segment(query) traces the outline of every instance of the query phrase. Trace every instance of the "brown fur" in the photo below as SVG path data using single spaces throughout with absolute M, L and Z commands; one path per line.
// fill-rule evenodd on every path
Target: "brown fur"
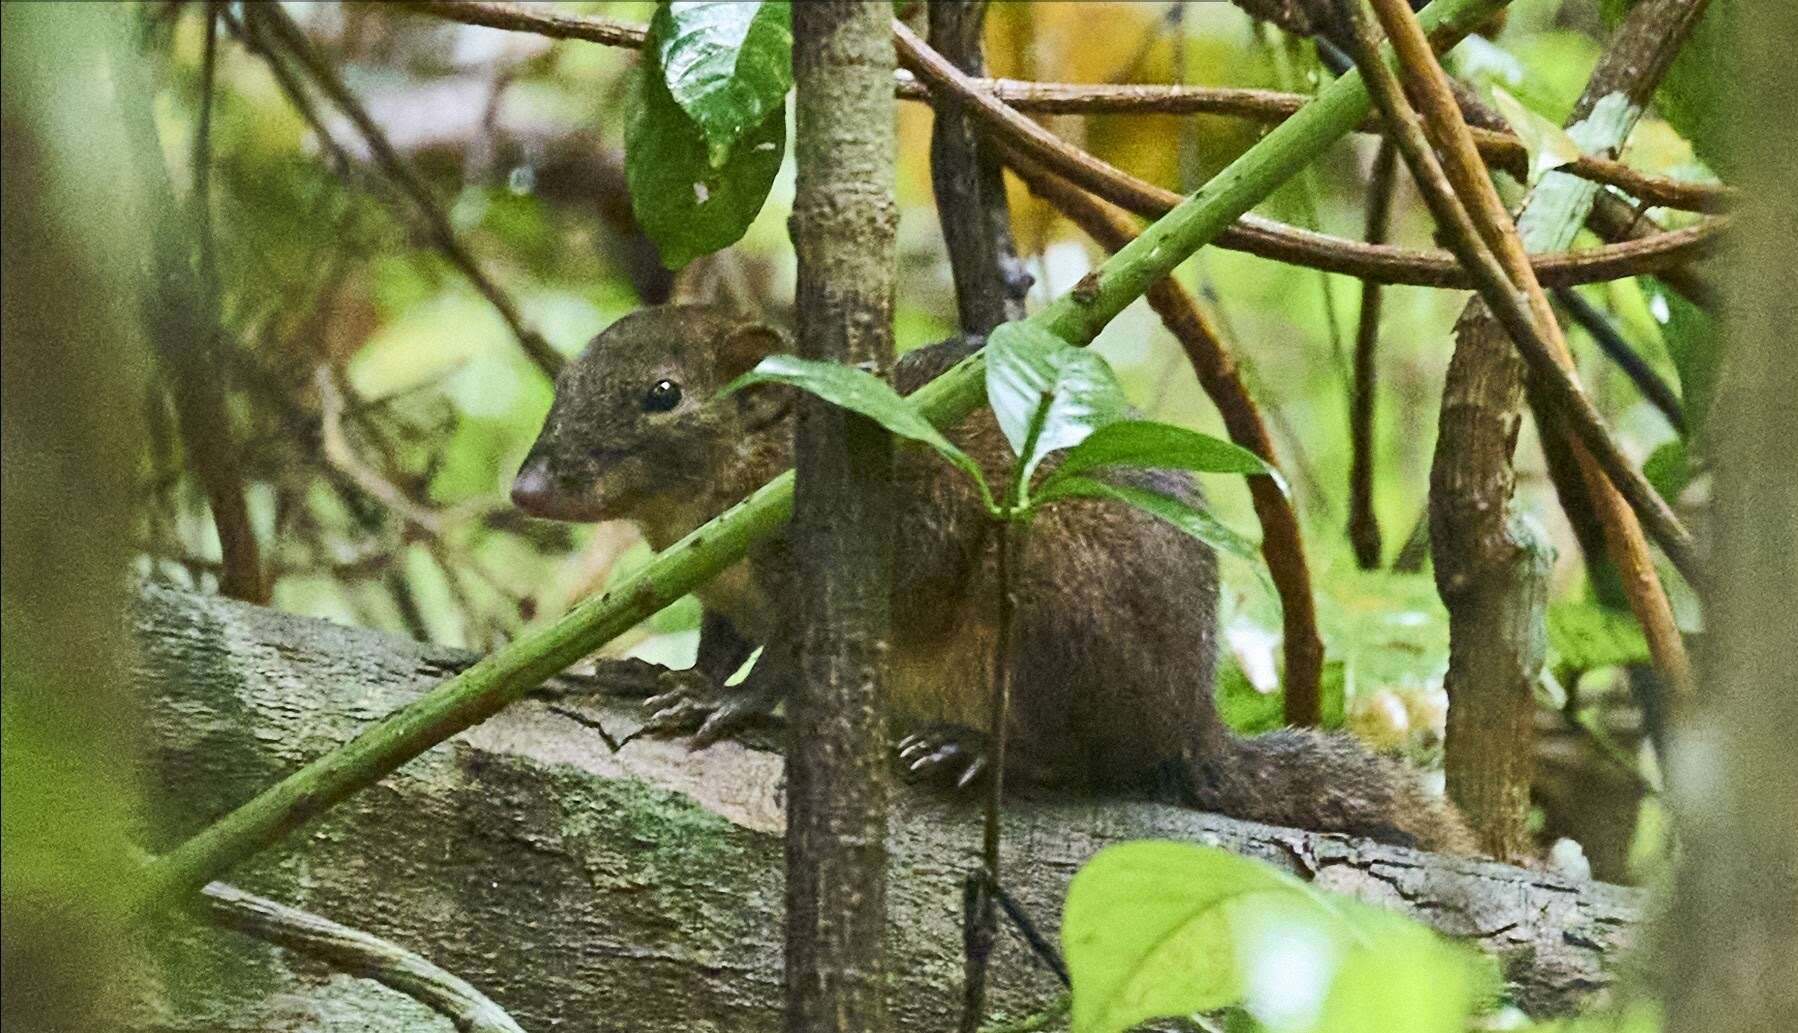
M 1017 645 L 1006 781 L 1026 787 L 1159 795 L 1242 818 L 1472 853 L 1473 840 L 1450 807 L 1424 790 L 1399 762 L 1373 757 L 1347 736 L 1290 731 L 1244 740 L 1226 731 L 1210 694 L 1215 663 L 1216 569 L 1211 549 L 1132 506 L 1079 499 L 1053 504 L 1037 518 L 1023 544 L 1015 572 Z M 527 504 L 537 515 L 574 520 L 632 519 L 656 548 L 665 547 L 792 463 L 786 388 L 758 388 L 720 400 L 718 390 L 778 344 L 778 335 L 711 308 L 679 306 L 638 311 L 601 334 L 558 380 L 556 400 L 525 470 L 555 486 Z M 942 724 L 984 728 L 995 635 L 995 535 L 968 480 L 925 449 L 906 449 L 896 467 L 901 500 L 890 693 L 893 722 L 901 730 Z M 757 666 L 764 679 L 783 677 L 792 636 L 789 544 L 782 538 L 754 549 L 749 559 L 698 592 L 708 612 L 700 662 L 725 668 L 741 650 L 718 645 L 724 620 L 745 638 L 769 645 Z M 982 408 L 948 433 L 1000 484 L 1012 456 L 990 412 Z M 948 341 L 901 358 L 893 379 L 902 393 L 915 389 L 967 353 L 967 345 Z M 663 377 L 681 384 L 681 404 L 665 414 L 643 411 L 644 392 Z M 1140 472 L 1117 475 L 1177 493 L 1195 490 L 1183 476 Z

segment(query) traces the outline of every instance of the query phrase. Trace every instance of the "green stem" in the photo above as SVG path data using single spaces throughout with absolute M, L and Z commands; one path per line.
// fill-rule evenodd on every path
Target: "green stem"
M 295 828 L 437 744 L 487 718 L 561 670 L 647 618 L 742 558 L 751 545 L 776 533 L 793 513 L 793 475 L 789 470 L 668 549 L 628 582 L 571 610 L 554 624 L 526 635 L 363 731 L 343 746 L 303 767 L 146 867 L 137 897 L 140 915 L 148 915 L 192 893 Z M 1106 263 L 1079 287 L 1030 319 L 1074 344 L 1086 344 L 1129 303 L 1357 124 L 1369 110 L 1369 98 L 1357 72 L 1340 78 Z M 978 352 L 911 396 L 923 414 L 938 425 L 952 424 L 984 401 L 984 360 Z M 1425 28 L 1464 32 L 1504 5 L 1505 0 L 1438 0 L 1420 15 Z

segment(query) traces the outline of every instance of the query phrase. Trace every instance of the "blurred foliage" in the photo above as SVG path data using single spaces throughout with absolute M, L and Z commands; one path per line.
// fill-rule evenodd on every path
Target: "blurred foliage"
M 131 73 L 124 10 L 103 5 L 3 5 L 4 248 L 0 278 L 4 376 L 0 375 L 4 498 L 4 593 L 0 613 L 1 748 L 0 869 L 4 900 L 4 1026 L 9 1029 L 48 1031 L 105 1029 L 130 991 L 118 977 L 120 945 L 130 933 L 126 890 L 137 863 L 125 834 L 143 820 L 134 777 L 138 722 L 128 679 L 129 645 L 123 618 L 129 538 L 144 429 L 134 412 L 145 391 L 147 356 L 139 326 L 142 278 L 150 254 L 145 203 L 108 83 Z
M 297 111 L 259 54 L 222 32 L 210 143 L 233 436 L 280 608 L 485 649 L 629 573 L 647 554 L 631 530 L 531 522 L 512 510 L 505 493 L 550 401 L 550 387 L 491 307 L 431 245 L 350 124 L 310 89 L 317 127 Z M 779 319 L 790 310 L 794 265 L 784 227 L 792 199 L 793 160 L 743 146 L 784 136 L 778 65 L 742 63 L 733 76 L 703 65 L 680 91 L 645 81 L 635 52 L 448 23 L 381 5 L 291 5 L 288 9 L 442 204 L 466 249 L 562 355 L 646 299 L 722 296 L 761 305 Z M 1349 360 L 1359 282 L 1209 248 L 1178 271 L 1218 321 L 1270 423 L 1306 532 L 1327 654 L 1328 716 L 1383 747 L 1431 760 L 1440 745 L 1447 628 L 1428 570 L 1360 572 L 1346 544 Z M 1230 4 L 998 3 L 988 17 L 988 66 L 993 75 L 1080 82 L 1171 82 L 1312 90 L 1327 77 L 1308 45 L 1255 26 Z M 1384 292 L 1373 501 L 1393 557 L 1422 518 L 1440 389 L 1461 293 L 1396 286 Z M 1497 86 L 1550 125 L 1563 121 L 1597 57 L 1603 26 L 1599 0 L 1518 0 L 1502 33 L 1458 50 L 1453 67 L 1483 90 Z M 750 153 L 766 204 L 731 208 L 742 239 L 717 255 L 684 210 L 676 231 L 639 230 L 627 188 L 669 171 L 658 154 L 624 154 L 639 86 L 655 86 L 659 117 L 689 120 L 683 162 L 728 170 Z M 209 590 L 218 584 L 219 544 L 161 391 L 150 391 L 139 413 L 150 441 L 141 466 L 145 508 L 133 540 L 143 575 Z M 1265 131 L 1245 119 L 1045 116 L 1052 131 L 1139 175 L 1170 186 L 1196 186 Z M 898 337 L 905 349 L 951 332 L 955 307 L 930 188 L 928 107 L 900 106 Z M 1242 729 L 1264 728 L 1279 710 L 1278 607 L 1253 561 L 1225 558 L 1223 712 Z M 1151 418 L 1221 436 L 1221 423 L 1176 345 L 1144 304 L 1134 305 L 1096 343 L 1132 401 Z M 1651 281 L 1585 287 L 1661 374 L 1682 385 L 1698 426 L 1717 353 L 1704 317 Z M 161 79 L 156 108 L 172 178 L 191 184 L 204 32 L 200 4 L 136 8 Z M 1631 455 L 1659 454 L 1651 470 L 1701 504 L 1702 465 L 1580 331 L 1573 331 L 1582 376 Z M 1346 236 L 1359 236 L 1374 140 L 1362 135 L 1344 143 L 1262 206 L 1267 214 Z M 1077 231 L 1011 182 L 1017 239 L 1035 278 L 1033 307 L 1073 287 L 1099 254 Z M 1557 543 L 1554 598 L 1585 606 L 1584 572 L 1527 427 L 1518 452 L 1520 501 Z M 691 658 L 698 608 L 687 601 L 609 648 L 679 664 Z M 1705 174 L 1680 133 L 1652 115 L 1634 135 L 1625 158 L 1651 173 Z M 1240 479 L 1212 478 L 1207 502 L 1224 526 L 1255 527 Z M 1430 245 L 1428 216 L 1405 183 L 1394 210 L 1393 243 Z M 649 2 L 584 2 L 561 7 L 647 25 L 658 8 Z M 669 31 L 767 32 L 725 5 L 693 7 L 718 18 Z M 721 205 L 731 194 L 673 174 L 654 188 Z M 670 36 L 659 54 L 664 73 L 675 69 Z
M 1275 1033 L 1460 1033 L 1476 1008 L 1495 998 L 1496 964 L 1467 947 L 1451 943 L 1410 918 L 1314 887 L 1266 863 L 1214 848 L 1174 842 L 1141 841 L 1105 848 L 1083 867 L 1071 882 L 1060 931 L 1072 986 L 1072 1016 L 1075 1033 L 1116 1033 L 1148 1020 L 1230 1009 L 1240 1012 L 1232 1026 Z

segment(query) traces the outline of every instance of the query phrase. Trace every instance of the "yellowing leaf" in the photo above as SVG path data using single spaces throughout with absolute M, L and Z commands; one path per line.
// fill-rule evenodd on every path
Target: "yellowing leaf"
M 1583 154 L 1576 142 L 1559 126 L 1530 110 L 1512 95 L 1494 84 L 1492 91 L 1495 103 L 1507 123 L 1524 144 L 1529 156 L 1528 184 L 1532 186 L 1547 172 L 1576 161 Z

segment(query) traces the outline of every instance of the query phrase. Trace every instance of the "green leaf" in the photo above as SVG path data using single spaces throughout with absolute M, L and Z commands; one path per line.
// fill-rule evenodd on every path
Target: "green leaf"
M 1528 185 L 1534 186 L 1544 173 L 1574 162 L 1582 156 L 1579 144 L 1561 127 L 1532 111 L 1511 94 L 1495 84 L 1491 88 L 1495 105 L 1508 125 L 1524 144 L 1529 158 L 1527 177 Z
M 1576 601 L 1555 603 L 1550 606 L 1546 617 L 1548 640 L 1558 665 L 1579 671 L 1649 662 L 1650 656 L 1644 635 L 1631 614 L 1592 602 Z
M 746 3 L 739 0 L 677 0 L 659 5 L 651 25 L 663 81 L 676 104 L 696 123 L 705 137 L 709 165 L 722 169 L 738 141 L 764 123 L 771 113 L 781 109 L 792 80 L 790 6 L 782 0 Z
M 1459 1032 L 1471 1011 L 1480 982 L 1471 952 L 1444 941 L 1414 921 L 1315 889 L 1265 864 L 1217 849 L 1180 843 L 1145 841 L 1116 845 L 1100 852 L 1073 879 L 1065 906 L 1062 930 L 1064 953 L 1072 980 L 1073 1028 L 1080 1033 L 1115 1033 L 1147 1020 L 1242 1005 L 1264 1027 L 1274 1030 L 1404 1030 L 1408 1033 Z
M 704 133 L 669 95 L 651 49 L 644 53 L 626 120 L 626 178 L 636 219 L 656 245 L 665 265 L 679 270 L 695 258 L 717 251 L 739 240 L 760 211 L 786 151 L 784 105 L 769 112 L 762 122 L 748 130 L 721 166 L 712 166 Z
M 721 394 L 728 394 L 757 383 L 779 383 L 799 388 L 830 403 L 869 418 L 896 435 L 928 445 L 975 481 L 990 509 L 992 499 L 986 481 L 977 463 L 938 431 L 886 382 L 862 370 L 840 364 L 808 360 L 785 353 L 764 358 L 756 367 L 727 385 Z
M 1184 500 L 1156 491 L 1131 485 L 1124 485 L 1076 475 L 1059 479 L 1035 498 L 1034 505 L 1038 507 L 1054 500 L 1071 497 L 1110 499 L 1126 503 L 1168 522 L 1178 529 L 1213 547 L 1253 562 L 1258 556 L 1258 547 L 1220 522 L 1207 511 Z
M 1287 488 L 1279 473 L 1251 451 L 1218 438 L 1165 423 L 1142 420 L 1121 420 L 1098 428 L 1066 454 L 1061 464 L 1047 477 L 1039 490 L 1047 491 L 1056 480 L 1098 468 L 1112 466 L 1183 470 L 1193 472 L 1273 476 L 1284 492 Z
M 1050 452 L 1078 445 L 1100 427 L 1123 418 L 1128 409 L 1114 374 L 1099 355 L 1082 348 L 1075 348 L 1048 331 L 1031 324 L 1013 322 L 997 327 L 988 338 L 986 384 L 989 403 L 1001 428 L 1019 461 L 1015 483 L 1026 486 L 1033 471 Z

